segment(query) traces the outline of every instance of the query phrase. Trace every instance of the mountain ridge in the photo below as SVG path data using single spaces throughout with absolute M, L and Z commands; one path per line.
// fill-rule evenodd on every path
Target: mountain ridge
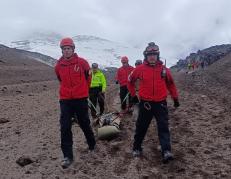
M 136 47 L 132 47 L 128 45 L 116 42 L 95 36 L 89 35 L 76 35 L 72 37 L 75 43 L 76 49 L 77 54 L 82 57 L 87 59 L 90 64 L 95 62 L 99 63 L 100 67 L 103 68 L 112 66 L 113 67 L 120 67 L 120 60 L 121 56 L 128 56 L 131 65 L 134 65 L 135 61 L 142 55 L 142 51 Z M 18 49 L 41 53 L 51 57 L 58 60 L 61 55 L 61 50 L 59 47 L 60 40 L 63 38 L 62 35 L 53 33 L 49 34 L 43 33 L 39 33 L 26 37 L 24 37 L 23 40 L 16 40 L 9 42 L 3 43 L 12 48 L 16 48 Z
M 221 59 L 230 53 L 231 53 L 231 44 L 224 44 L 220 45 L 216 45 L 200 50 L 196 51 L 198 52 L 190 53 L 185 59 L 181 59 L 175 64 L 177 65 L 172 66 L 172 68 L 176 68 L 179 70 L 187 67 L 189 63 L 201 63 L 202 61 L 204 62 L 206 66 L 210 65 L 217 61 Z

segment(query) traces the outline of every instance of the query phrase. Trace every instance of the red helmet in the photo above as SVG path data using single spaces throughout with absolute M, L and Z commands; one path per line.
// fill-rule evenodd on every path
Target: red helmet
M 121 63 L 128 63 L 128 57 L 127 56 L 123 56 L 122 58 L 121 56 Z
M 154 42 L 150 42 L 143 53 L 145 58 L 146 59 L 148 55 L 155 54 L 159 56 L 159 52 L 160 54 L 159 49 L 159 48 Z
M 60 43 L 60 48 L 64 47 L 65 46 L 70 46 L 74 48 L 75 48 L 75 46 L 74 42 L 71 38 L 67 37 L 68 38 L 63 38 Z

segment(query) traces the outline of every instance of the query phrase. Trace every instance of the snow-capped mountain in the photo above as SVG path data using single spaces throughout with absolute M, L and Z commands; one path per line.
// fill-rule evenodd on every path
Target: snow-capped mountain
M 130 64 L 133 66 L 136 60 L 142 58 L 142 52 L 140 49 L 105 39 L 93 36 L 83 35 L 78 35 L 73 37 L 76 47 L 76 51 L 78 55 L 88 60 L 90 64 L 96 62 L 102 67 L 110 67 L 108 66 L 116 67 L 120 66 L 120 57 L 127 55 L 130 60 Z M 32 35 L 22 40 L 15 40 L 10 42 L 4 43 L 6 45 L 10 47 L 25 50 L 34 52 L 38 52 L 52 57 L 58 59 L 61 55 L 61 51 L 59 47 L 59 43 L 63 36 L 58 34 L 52 33 L 37 33 Z

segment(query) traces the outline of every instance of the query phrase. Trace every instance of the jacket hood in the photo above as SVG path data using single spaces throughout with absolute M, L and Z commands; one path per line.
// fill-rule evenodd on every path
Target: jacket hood
M 164 63 L 160 60 L 157 60 L 157 63 L 153 66 L 160 66 Z M 153 65 L 148 65 L 150 64 L 146 61 L 148 60 L 144 60 L 143 64 L 150 66 L 151 66 Z
M 78 55 L 75 53 L 67 60 L 62 56 L 59 60 L 60 64 L 69 64 L 76 63 L 77 59 L 78 59 Z

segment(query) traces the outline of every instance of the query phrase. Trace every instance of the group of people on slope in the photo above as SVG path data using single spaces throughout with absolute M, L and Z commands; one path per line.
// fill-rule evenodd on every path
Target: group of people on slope
M 171 150 L 168 110 L 166 98 L 169 92 L 174 102 L 174 107 L 179 107 L 178 94 L 170 70 L 163 65 L 159 57 L 160 56 L 159 47 L 151 41 L 143 52 L 144 57 L 144 61 L 138 60 L 136 61 L 135 68 L 129 65 L 129 59 L 125 56 L 121 58 L 122 66 L 117 70 L 116 79 L 116 83 L 120 85 L 120 90 L 121 110 L 127 112 L 131 112 L 131 108 L 134 103 L 138 101 L 139 103 L 139 112 L 136 124 L 132 154 L 134 157 L 138 157 L 142 155 L 142 143 L 153 116 L 155 117 L 157 124 L 159 141 L 161 146 L 161 152 L 164 163 L 174 159 Z M 60 43 L 60 47 L 62 51 L 62 55 L 55 67 L 55 71 L 60 84 L 59 94 L 60 98 L 60 109 L 61 147 L 64 158 L 61 165 L 64 169 L 70 166 L 74 159 L 73 152 L 72 122 L 71 118 L 75 115 L 77 117 L 79 125 L 83 132 L 86 138 L 89 150 L 90 151 L 94 151 L 96 142 L 88 114 L 88 102 L 91 102 L 91 114 L 93 118 L 103 114 L 104 110 L 104 103 L 106 87 L 106 80 L 104 74 L 99 69 L 97 63 L 93 63 L 91 68 L 86 60 L 78 56 L 75 52 L 75 44 L 71 38 L 63 38 Z M 96 109 L 97 103 L 99 103 L 100 111 L 98 115 Z M 138 89 L 137 88 L 137 81 L 139 82 Z M 128 107 L 126 102 L 128 98 Z
M 205 64 L 204 60 L 200 61 L 189 62 L 187 66 L 189 72 L 190 71 L 192 70 L 193 71 L 199 68 L 200 66 L 202 70 L 205 68 Z

